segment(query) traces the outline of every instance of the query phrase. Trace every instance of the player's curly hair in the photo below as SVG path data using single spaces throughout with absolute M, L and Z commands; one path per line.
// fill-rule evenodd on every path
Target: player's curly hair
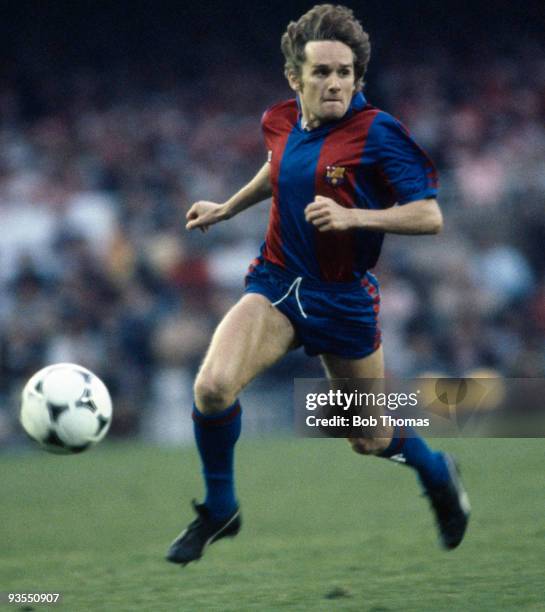
M 342 42 L 352 49 L 354 56 L 354 64 L 356 88 L 361 90 L 371 53 L 371 47 L 368 33 L 363 28 L 360 22 L 355 18 L 352 10 L 342 5 L 321 4 L 316 5 L 296 21 L 291 21 L 281 39 L 281 49 L 285 59 L 284 73 L 287 77 L 291 72 L 300 77 L 302 64 L 305 60 L 305 45 L 311 41 L 333 40 Z

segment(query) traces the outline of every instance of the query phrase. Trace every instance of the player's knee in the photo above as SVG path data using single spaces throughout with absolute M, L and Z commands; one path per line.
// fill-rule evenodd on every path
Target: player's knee
M 216 376 L 201 372 L 196 379 L 194 389 L 195 400 L 198 407 L 203 413 L 217 412 L 223 410 L 233 403 L 236 398 L 236 392 L 233 388 L 232 384 L 224 377 L 220 375 Z
M 352 450 L 356 453 L 366 455 L 371 454 L 369 447 L 368 440 L 363 438 L 350 438 L 347 440 L 351 446 Z
M 348 441 L 355 453 L 366 455 L 378 455 L 384 451 L 388 447 L 390 440 L 386 438 L 365 438 L 349 438 Z

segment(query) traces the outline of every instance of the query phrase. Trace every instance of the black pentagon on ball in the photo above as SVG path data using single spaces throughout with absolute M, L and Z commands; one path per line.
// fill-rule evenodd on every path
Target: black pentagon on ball
M 53 446 L 57 446 L 62 448 L 66 448 L 65 444 L 62 441 L 58 436 L 55 431 L 51 430 L 50 431 L 48 435 L 43 441 L 44 444 L 47 444 Z
M 53 422 L 57 422 L 58 419 L 61 413 L 69 409 L 69 404 L 55 404 L 47 400 L 46 406 L 50 415 L 50 417 Z
M 88 397 L 83 396 L 82 398 L 75 403 L 76 407 L 90 410 L 92 413 L 96 413 L 98 409 L 97 406 L 93 400 Z
M 99 424 L 96 436 L 97 435 L 103 430 L 108 423 L 109 422 L 108 419 L 101 415 L 99 415 L 97 420 Z
M 86 386 L 81 397 L 81 400 L 89 400 L 91 396 L 91 388 L 88 386 Z

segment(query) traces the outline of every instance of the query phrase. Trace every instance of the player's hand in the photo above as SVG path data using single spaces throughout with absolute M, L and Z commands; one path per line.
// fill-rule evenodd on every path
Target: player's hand
M 185 229 L 190 230 L 198 228 L 203 232 L 206 232 L 210 226 L 225 219 L 224 205 L 207 201 L 198 201 L 192 205 L 186 215 L 187 224 Z
M 352 228 L 353 214 L 353 210 L 343 207 L 330 198 L 318 195 L 313 202 L 306 206 L 305 211 L 305 217 L 306 221 L 314 225 L 320 232 L 331 231 L 344 231 Z

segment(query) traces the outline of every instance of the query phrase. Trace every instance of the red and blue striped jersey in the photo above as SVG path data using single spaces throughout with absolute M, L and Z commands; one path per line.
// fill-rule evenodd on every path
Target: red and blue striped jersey
M 437 196 L 437 175 L 433 163 L 400 123 L 390 115 L 368 104 L 362 93 L 356 93 L 344 118 L 323 125 L 310 131 L 303 129 L 297 100 L 288 100 L 272 107 L 263 114 L 262 127 L 269 155 L 273 196 L 266 239 L 260 251 L 265 259 L 298 275 L 326 282 L 349 282 L 362 278 L 366 271 L 376 265 L 385 234 L 357 229 L 340 232 L 320 232 L 304 219 L 304 208 L 319 195 L 329 197 L 342 206 L 379 209 Z

